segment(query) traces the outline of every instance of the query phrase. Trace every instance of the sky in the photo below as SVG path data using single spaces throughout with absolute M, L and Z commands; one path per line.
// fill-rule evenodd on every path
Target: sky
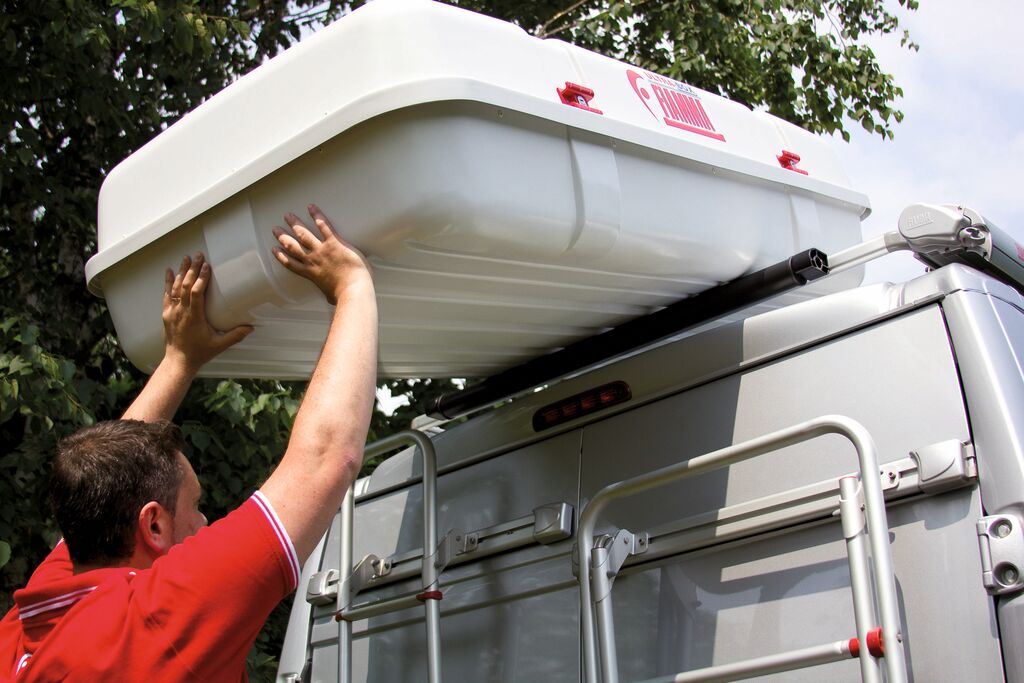
M 1024 243 L 1024 35 L 1024 3 L 1019 0 L 922 0 L 917 11 L 894 10 L 921 48 L 917 53 L 900 47 L 898 35 L 870 41 L 883 70 L 894 75 L 905 94 L 896 106 L 906 114 L 903 122 L 895 126 L 895 140 L 884 140 L 853 124 L 850 144 L 836 138 L 834 144 L 855 189 L 868 195 L 873 211 L 862 225 L 867 238 L 895 228 L 901 209 L 914 202 L 965 204 L 981 212 L 986 218 Z M 868 265 L 866 281 L 902 280 L 924 271 L 908 254 L 893 254 Z

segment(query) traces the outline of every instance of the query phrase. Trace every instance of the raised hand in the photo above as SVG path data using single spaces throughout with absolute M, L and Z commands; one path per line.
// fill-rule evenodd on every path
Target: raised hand
M 240 341 L 253 331 L 252 326 L 242 325 L 226 331 L 218 331 L 208 321 L 205 308 L 207 287 L 213 271 L 202 253 L 198 253 L 193 257 L 185 256 L 176 275 L 169 268 L 166 272 L 162 315 L 165 337 L 165 359 L 183 364 L 184 368 L 194 373 L 203 365 L 229 347 Z
M 281 227 L 275 227 L 273 232 L 280 246 L 274 248 L 274 255 L 280 263 L 291 271 L 311 281 L 320 289 L 331 304 L 337 304 L 351 285 L 363 282 L 369 277 L 369 267 L 365 259 L 356 249 L 341 238 L 321 210 L 314 204 L 308 206 L 309 214 L 323 238 L 318 237 L 293 213 L 286 214 L 284 218 L 290 229 L 290 233 Z

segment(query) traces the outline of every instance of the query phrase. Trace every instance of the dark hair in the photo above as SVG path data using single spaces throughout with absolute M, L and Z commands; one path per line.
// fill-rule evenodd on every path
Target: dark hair
M 174 514 L 178 492 L 184 474 L 175 454 L 185 446 L 180 429 L 169 421 L 146 422 L 131 420 L 112 420 L 87 427 L 63 439 L 59 444 L 50 475 L 49 495 L 55 518 L 66 542 L 72 561 L 77 564 L 112 564 L 130 557 L 134 550 L 138 513 L 147 502 L 155 501 Z

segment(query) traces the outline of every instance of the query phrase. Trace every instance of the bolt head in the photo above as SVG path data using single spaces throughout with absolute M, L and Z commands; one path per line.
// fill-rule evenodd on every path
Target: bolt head
M 999 572 L 999 581 L 1005 586 L 1011 586 L 1017 583 L 1020 578 L 1019 570 L 1014 566 L 1010 565 L 1001 569 Z

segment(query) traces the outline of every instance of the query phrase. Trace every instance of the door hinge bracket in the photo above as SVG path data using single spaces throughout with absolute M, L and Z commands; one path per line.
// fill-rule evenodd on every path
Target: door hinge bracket
M 1024 588 L 1024 528 L 1019 517 L 1012 514 L 985 516 L 977 522 L 977 530 L 981 555 L 983 584 L 990 595 L 1001 595 L 1017 592 Z

